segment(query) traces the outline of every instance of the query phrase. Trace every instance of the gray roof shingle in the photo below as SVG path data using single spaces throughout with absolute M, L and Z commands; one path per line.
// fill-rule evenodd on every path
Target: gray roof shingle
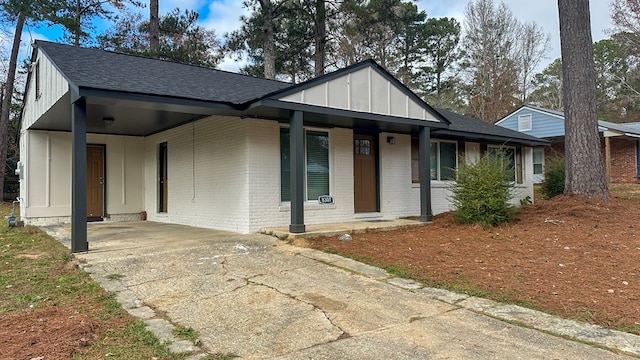
M 52 61 L 68 80 L 77 86 L 95 89 L 174 97 L 178 98 L 216 102 L 237 105 L 245 103 L 290 86 L 291 84 L 208 68 L 90 48 L 79 47 L 38 40 L 36 44 Z

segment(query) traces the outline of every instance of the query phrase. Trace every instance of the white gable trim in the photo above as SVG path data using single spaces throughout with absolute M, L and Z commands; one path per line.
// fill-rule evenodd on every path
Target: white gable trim
M 504 121 L 518 113 L 524 110 L 526 110 L 535 112 L 553 117 L 560 119 L 564 121 L 564 117 L 542 110 L 534 108 L 524 105 L 517 109 L 511 113 L 503 117 L 502 119 L 495 123 L 495 125 L 499 125 Z
M 419 102 L 402 88 L 389 79 L 372 66 L 367 66 L 362 68 L 305 88 L 293 93 L 274 98 L 279 101 L 358 112 L 436 122 L 440 122 L 437 115 L 423 103 Z

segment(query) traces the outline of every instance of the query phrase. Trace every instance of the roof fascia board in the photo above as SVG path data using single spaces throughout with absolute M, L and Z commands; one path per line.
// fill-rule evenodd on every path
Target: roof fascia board
M 438 130 L 433 133 L 433 136 L 443 135 L 456 136 L 464 138 L 473 138 L 492 141 L 508 143 L 514 143 L 521 144 L 529 146 L 549 146 L 551 142 L 543 139 L 537 140 L 533 140 L 521 139 L 509 137 L 505 137 L 493 135 L 489 135 L 478 133 L 465 132 L 450 130 Z
M 529 105 L 524 105 L 510 113 L 504 117 L 499 121 L 494 124 L 498 125 L 500 124 L 508 118 L 514 115 L 520 111 L 524 109 L 537 112 L 546 115 L 554 117 L 560 119 L 564 120 L 564 117 L 549 112 L 544 110 L 528 106 Z
M 362 112 L 358 112 L 347 110 L 304 104 L 288 102 L 270 99 L 264 99 L 251 105 L 251 107 L 263 106 L 289 110 L 294 111 L 299 111 L 322 114 L 368 120 L 417 126 L 425 126 L 436 129 L 446 129 L 449 124 L 425 120 L 406 118 Z
M 208 109 L 207 113 L 212 109 L 233 110 L 238 111 L 239 109 L 229 104 L 211 102 L 207 101 L 178 98 L 157 95 L 129 93 L 118 91 L 97 89 L 80 87 L 78 93 L 80 97 L 93 97 L 115 99 L 166 104 L 200 108 L 204 109 Z

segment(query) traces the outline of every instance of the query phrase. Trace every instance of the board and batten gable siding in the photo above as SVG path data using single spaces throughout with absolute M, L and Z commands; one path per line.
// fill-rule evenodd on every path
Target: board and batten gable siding
M 354 111 L 424 120 L 438 122 L 434 115 L 420 103 L 404 92 L 376 70 L 371 67 L 367 67 L 344 75 L 278 99 L 282 101 Z
M 22 129 L 27 129 L 33 125 L 35 121 L 39 118 L 46 112 L 67 93 L 69 92 L 69 85 L 67 81 L 51 62 L 42 52 L 38 52 L 36 60 L 31 66 L 29 79 L 28 90 L 25 96 L 24 112 L 22 122 Z M 39 66 L 39 86 L 40 94 L 36 94 L 36 66 Z
M 531 121 L 532 129 L 528 131 L 523 131 L 523 133 L 540 138 L 563 136 L 565 131 L 563 118 L 543 111 L 526 107 L 523 107 L 496 123 L 496 125 L 516 131 L 518 131 L 518 116 L 531 114 Z
M 27 224 L 43 225 L 70 221 L 71 212 L 71 134 L 66 132 L 40 131 L 31 130 L 23 133 L 21 140 L 21 159 L 25 165 L 23 179 L 21 183 L 21 194 L 26 194 L 21 203 L 21 215 Z M 106 206 L 106 215 L 127 216 L 140 213 L 144 208 L 143 197 L 143 149 L 144 143 L 143 138 L 108 135 L 87 134 L 87 144 L 105 144 Z
M 237 117 L 212 116 L 165 131 L 145 138 L 145 208 L 149 220 L 245 233 L 249 233 L 249 195 L 247 122 Z M 162 142 L 167 142 L 168 160 L 168 210 L 165 214 L 158 211 L 158 146 Z

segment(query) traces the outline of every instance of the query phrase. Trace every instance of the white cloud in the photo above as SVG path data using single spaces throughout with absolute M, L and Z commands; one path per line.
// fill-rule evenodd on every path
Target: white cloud
M 237 0 L 220 0 L 211 2 L 208 8 L 209 12 L 207 17 L 201 20 L 201 24 L 206 28 L 215 30 L 218 36 L 222 36 L 226 33 L 228 33 L 240 28 L 241 24 L 240 17 L 242 15 L 248 15 L 249 11 L 242 6 L 242 2 Z

